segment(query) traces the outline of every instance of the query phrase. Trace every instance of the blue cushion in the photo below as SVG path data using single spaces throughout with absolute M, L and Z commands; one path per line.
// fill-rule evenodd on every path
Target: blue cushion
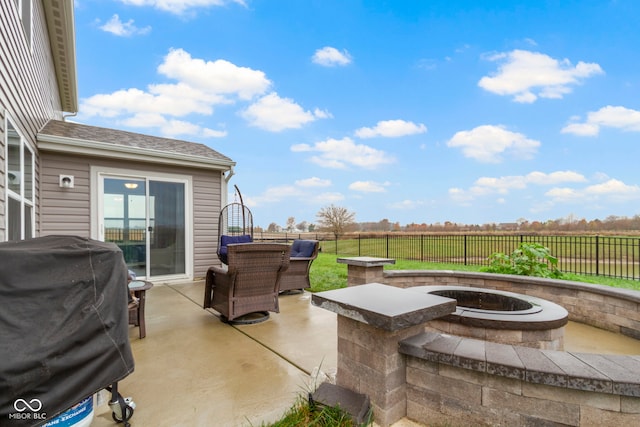
M 221 238 L 220 249 L 224 248 L 226 253 L 226 247 L 228 244 L 243 243 L 248 243 L 252 242 L 252 239 L 250 235 L 242 235 L 234 236 L 222 235 Z
M 219 257 L 224 264 L 228 264 L 228 251 L 227 244 L 246 243 L 251 243 L 253 238 L 249 235 L 240 235 L 236 236 L 222 235 L 220 238 L 220 245 L 218 249 L 218 253 Z
M 313 253 L 315 248 L 316 242 L 311 240 L 294 240 L 291 249 L 291 253 L 290 257 L 311 257 Z

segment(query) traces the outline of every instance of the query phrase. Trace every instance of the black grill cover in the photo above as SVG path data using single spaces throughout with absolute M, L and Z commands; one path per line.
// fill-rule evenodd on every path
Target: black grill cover
M 43 424 L 46 420 L 33 419 L 45 415 L 50 420 L 88 396 L 124 378 L 134 370 L 134 363 L 128 336 L 128 305 L 127 268 L 121 251 L 116 245 L 73 236 L 48 236 L 24 241 L 0 243 L 0 426 L 27 426 Z M 37 408 L 39 400 L 42 406 L 37 413 L 25 408 L 24 402 L 31 403 L 32 408 Z M 23 415 L 17 415 L 16 405 Z

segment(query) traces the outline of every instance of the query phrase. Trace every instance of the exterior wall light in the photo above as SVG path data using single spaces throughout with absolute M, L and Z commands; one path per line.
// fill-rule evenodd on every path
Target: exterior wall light
M 59 175 L 59 187 L 64 188 L 74 188 L 74 176 L 70 175 Z

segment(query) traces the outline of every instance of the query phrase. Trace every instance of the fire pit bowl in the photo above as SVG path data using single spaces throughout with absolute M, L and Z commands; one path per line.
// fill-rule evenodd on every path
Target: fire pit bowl
M 568 311 L 557 304 L 537 297 L 498 290 L 460 286 L 417 286 L 409 289 L 419 292 L 424 292 L 457 300 L 456 312 L 431 322 L 430 326 L 437 330 L 455 335 L 478 338 L 496 342 L 525 345 L 530 347 L 561 350 L 563 346 L 564 327 L 568 321 Z

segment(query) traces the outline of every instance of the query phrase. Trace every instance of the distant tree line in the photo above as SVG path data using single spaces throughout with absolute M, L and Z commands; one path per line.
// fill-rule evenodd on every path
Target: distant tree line
M 266 231 L 271 233 L 282 232 L 309 232 L 320 231 L 331 232 L 337 235 L 352 232 L 384 232 L 437 233 L 477 232 L 534 233 L 583 233 L 587 234 L 606 233 L 611 233 L 623 231 L 640 231 L 640 214 L 632 217 L 617 216 L 611 215 L 602 220 L 596 219 L 588 221 L 573 215 L 553 220 L 541 221 L 531 221 L 521 218 L 514 222 L 506 223 L 464 224 L 447 221 L 432 223 L 412 223 L 404 225 L 384 219 L 377 222 L 355 222 L 355 213 L 349 211 L 345 208 L 332 205 L 320 210 L 317 215 L 317 225 L 306 221 L 296 222 L 295 217 L 289 217 L 285 227 L 280 226 L 275 223 L 271 223 L 266 230 L 257 227 L 258 231 Z
M 624 231 L 640 231 L 640 214 L 632 217 L 609 216 L 603 220 L 597 219 L 588 221 L 584 218 L 578 219 L 571 215 L 565 218 L 544 221 L 529 221 L 525 219 L 520 219 L 512 223 L 464 224 L 449 222 L 429 224 L 411 224 L 401 227 L 401 231 L 412 232 L 508 232 L 531 233 L 598 233 Z

